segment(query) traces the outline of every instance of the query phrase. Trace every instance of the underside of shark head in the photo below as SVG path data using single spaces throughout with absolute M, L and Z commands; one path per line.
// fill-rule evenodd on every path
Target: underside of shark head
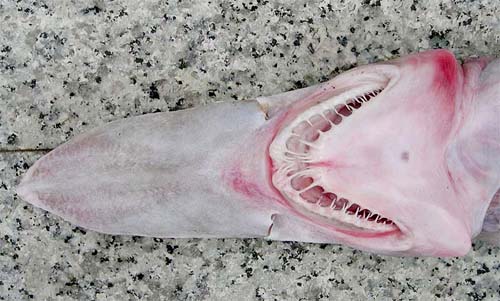
M 448 255 L 465 253 L 469 249 L 472 237 L 481 230 L 482 220 L 490 201 L 498 186 L 484 190 L 484 176 L 489 176 L 490 158 L 482 157 L 481 153 L 500 154 L 493 149 L 487 151 L 485 143 L 499 144 L 500 140 L 498 133 L 498 113 L 487 120 L 481 120 L 490 108 L 479 106 L 481 89 L 478 76 L 487 63 L 485 59 L 471 61 L 461 66 L 450 52 L 433 51 L 388 62 L 357 68 L 336 78 L 323 87 L 328 96 L 305 104 L 279 131 L 270 148 L 270 155 L 273 161 L 273 184 L 296 209 L 314 220 L 320 220 L 331 228 L 341 242 L 374 251 L 396 251 Z M 498 177 L 492 184 L 499 184 Z
M 461 65 L 449 51 L 434 50 L 390 61 L 355 68 L 317 86 L 239 103 L 220 103 L 179 112 L 153 114 L 117 121 L 76 137 L 43 157 L 30 168 L 17 190 L 26 201 L 60 216 L 78 225 L 106 233 L 170 237 L 261 237 L 270 239 L 344 244 L 372 252 L 397 255 L 453 256 L 467 254 L 472 239 L 482 231 L 485 216 L 495 211 L 491 202 L 500 187 L 500 61 L 486 58 L 471 59 Z

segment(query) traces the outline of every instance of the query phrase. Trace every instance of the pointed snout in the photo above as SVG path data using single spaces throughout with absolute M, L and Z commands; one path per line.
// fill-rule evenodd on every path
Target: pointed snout
M 44 199 L 42 194 L 40 192 L 44 187 L 46 188 L 50 185 L 47 185 L 47 181 L 50 180 L 50 175 L 44 174 L 45 173 L 40 166 L 40 162 L 48 159 L 42 158 L 33 165 L 26 173 L 19 184 L 16 188 L 16 194 L 22 198 L 25 201 L 39 208 L 52 212 L 53 210 L 51 203 L 49 199 Z

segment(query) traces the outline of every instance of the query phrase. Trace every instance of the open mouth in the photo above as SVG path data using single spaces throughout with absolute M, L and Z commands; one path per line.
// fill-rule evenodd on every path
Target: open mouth
M 379 83 L 337 96 L 313 106 L 303 112 L 299 115 L 277 135 L 270 147 L 270 155 L 276 168 L 273 175 L 273 184 L 294 207 L 301 211 L 321 217 L 340 231 L 362 235 L 367 234 L 381 235 L 400 231 L 394 220 L 377 212 L 375 208 L 368 208 L 358 201 L 349 199 L 329 188 L 329 183 L 324 183 L 322 172 L 318 167 L 319 163 L 314 159 L 314 150 L 318 148 L 333 147 L 322 143 L 322 136 L 335 134 L 335 127 L 340 126 L 354 114 L 376 100 L 386 86 Z

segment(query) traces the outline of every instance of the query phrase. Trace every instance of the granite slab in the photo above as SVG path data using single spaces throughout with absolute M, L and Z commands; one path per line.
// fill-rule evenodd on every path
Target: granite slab
M 38 157 L 77 134 L 109 121 L 152 112 L 179 110 L 218 101 L 240 101 L 262 95 L 273 94 L 322 82 L 353 66 L 396 57 L 407 53 L 434 48 L 449 48 L 461 59 L 479 55 L 499 56 L 500 51 L 500 2 L 495 0 L 362 0 L 327 1 L 323 0 L 271 1 L 264 0 L 158 1 L 117 0 L 113 1 L 64 1 L 48 0 L 22 1 L 0 0 L 0 300 L 372 300 L 498 300 L 500 296 L 500 248 L 477 242 L 470 253 L 462 258 L 397 258 L 360 252 L 344 246 L 283 242 L 270 242 L 258 239 L 161 239 L 104 235 L 76 227 L 19 199 L 14 190 L 22 175 Z

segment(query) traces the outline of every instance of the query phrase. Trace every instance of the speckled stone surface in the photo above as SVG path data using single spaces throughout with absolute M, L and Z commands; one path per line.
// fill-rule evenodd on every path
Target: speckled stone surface
M 500 248 L 478 243 L 466 257 L 448 259 L 388 257 L 359 252 L 343 246 L 271 242 L 256 239 L 240 240 L 160 239 L 103 235 L 75 227 L 55 216 L 34 208 L 17 197 L 14 190 L 22 174 L 44 151 L 15 151 L 53 148 L 77 134 L 111 120 L 150 112 L 176 110 L 221 100 L 238 101 L 261 95 L 273 94 L 317 83 L 353 66 L 431 48 L 441 47 L 453 50 L 460 59 L 473 55 L 498 55 L 500 50 L 500 2 L 496 0 L 470 1 L 397 0 L 334 1 L 302 0 L 293 1 L 239 0 L 191 1 L 99 1 L 0 1 L 0 164 L 0 300 L 131 300 L 143 298 L 154 300 L 334 300 L 399 299 L 428 300 L 444 298 L 452 300 L 498 300 L 500 296 Z

